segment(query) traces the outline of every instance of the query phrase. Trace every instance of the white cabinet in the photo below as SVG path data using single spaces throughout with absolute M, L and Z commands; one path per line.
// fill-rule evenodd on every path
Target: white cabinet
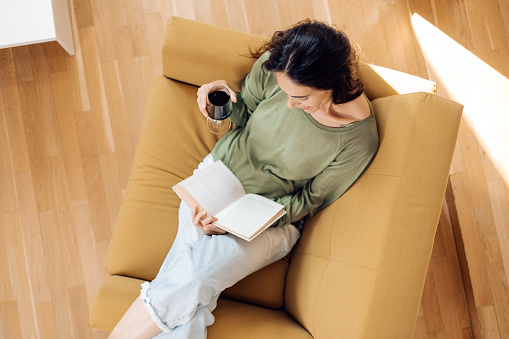
M 0 48 L 5 48 L 37 43 L 52 41 L 56 41 L 71 55 L 75 54 L 74 44 L 68 3 L 67 0 L 0 0 Z

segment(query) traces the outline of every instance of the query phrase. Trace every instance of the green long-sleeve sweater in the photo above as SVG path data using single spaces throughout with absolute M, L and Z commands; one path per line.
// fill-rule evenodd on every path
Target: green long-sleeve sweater
M 278 86 L 275 73 L 262 70 L 261 65 L 269 55 L 265 54 L 258 59 L 242 84 L 231 118 L 236 127 L 222 138 L 211 152 L 214 160 L 222 160 L 238 178 L 243 185 L 247 193 L 256 193 L 270 198 L 284 205 L 287 213 L 279 224 L 298 221 L 308 215 L 313 215 L 320 209 L 332 203 L 344 193 L 358 178 L 371 162 L 377 152 L 379 140 L 375 118 L 373 112 L 368 118 L 350 125 L 335 128 L 322 125 L 313 119 L 309 114 L 298 108 L 289 109 L 286 104 L 288 97 Z

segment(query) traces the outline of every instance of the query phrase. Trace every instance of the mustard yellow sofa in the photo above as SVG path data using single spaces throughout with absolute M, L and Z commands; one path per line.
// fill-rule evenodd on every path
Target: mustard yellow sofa
M 255 273 L 224 292 L 214 313 L 217 321 L 207 330 L 210 338 L 412 338 L 413 332 L 460 121 L 462 106 L 434 94 L 434 83 L 410 75 L 362 63 L 361 77 L 374 108 L 380 135 L 379 153 L 369 169 L 342 197 L 313 217 L 306 219 L 302 236 L 290 256 Z M 189 176 L 200 161 L 213 147 L 218 138 L 206 130 L 205 121 L 196 106 L 196 87 L 217 79 L 225 79 L 237 91 L 254 60 L 244 56 L 265 39 L 261 37 L 173 17 L 166 25 L 162 46 L 163 75 L 155 79 L 149 96 L 130 180 L 111 243 L 106 268 L 110 275 L 96 295 L 90 316 L 90 326 L 110 331 L 139 293 L 141 283 L 154 278 L 176 235 L 179 200 L 170 187 Z

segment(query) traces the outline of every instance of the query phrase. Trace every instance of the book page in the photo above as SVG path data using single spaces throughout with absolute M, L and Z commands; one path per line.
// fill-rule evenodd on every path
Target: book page
M 215 216 L 223 209 L 245 194 L 243 187 L 239 181 L 227 167 L 220 161 L 216 161 L 215 163 L 197 173 L 181 182 L 180 184 L 208 214 L 209 215 Z
M 280 211 L 285 207 L 271 200 L 261 196 L 253 194 L 247 194 L 224 210 L 215 216 L 219 219 L 215 224 L 232 232 L 233 233 L 237 233 L 246 238 L 250 238 L 254 234 L 255 234 L 270 220 Z

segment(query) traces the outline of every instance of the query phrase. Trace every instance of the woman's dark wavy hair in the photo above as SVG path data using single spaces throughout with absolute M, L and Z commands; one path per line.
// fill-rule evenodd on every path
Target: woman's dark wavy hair
M 271 40 L 259 47 L 251 56 L 257 58 L 269 50 L 270 56 L 263 64 L 264 69 L 271 72 L 282 72 L 297 84 L 320 90 L 332 90 L 332 99 L 334 104 L 340 104 L 353 100 L 363 93 L 364 87 L 358 76 L 359 67 L 357 54 L 345 33 L 329 24 L 307 19 L 286 30 L 275 32 Z

